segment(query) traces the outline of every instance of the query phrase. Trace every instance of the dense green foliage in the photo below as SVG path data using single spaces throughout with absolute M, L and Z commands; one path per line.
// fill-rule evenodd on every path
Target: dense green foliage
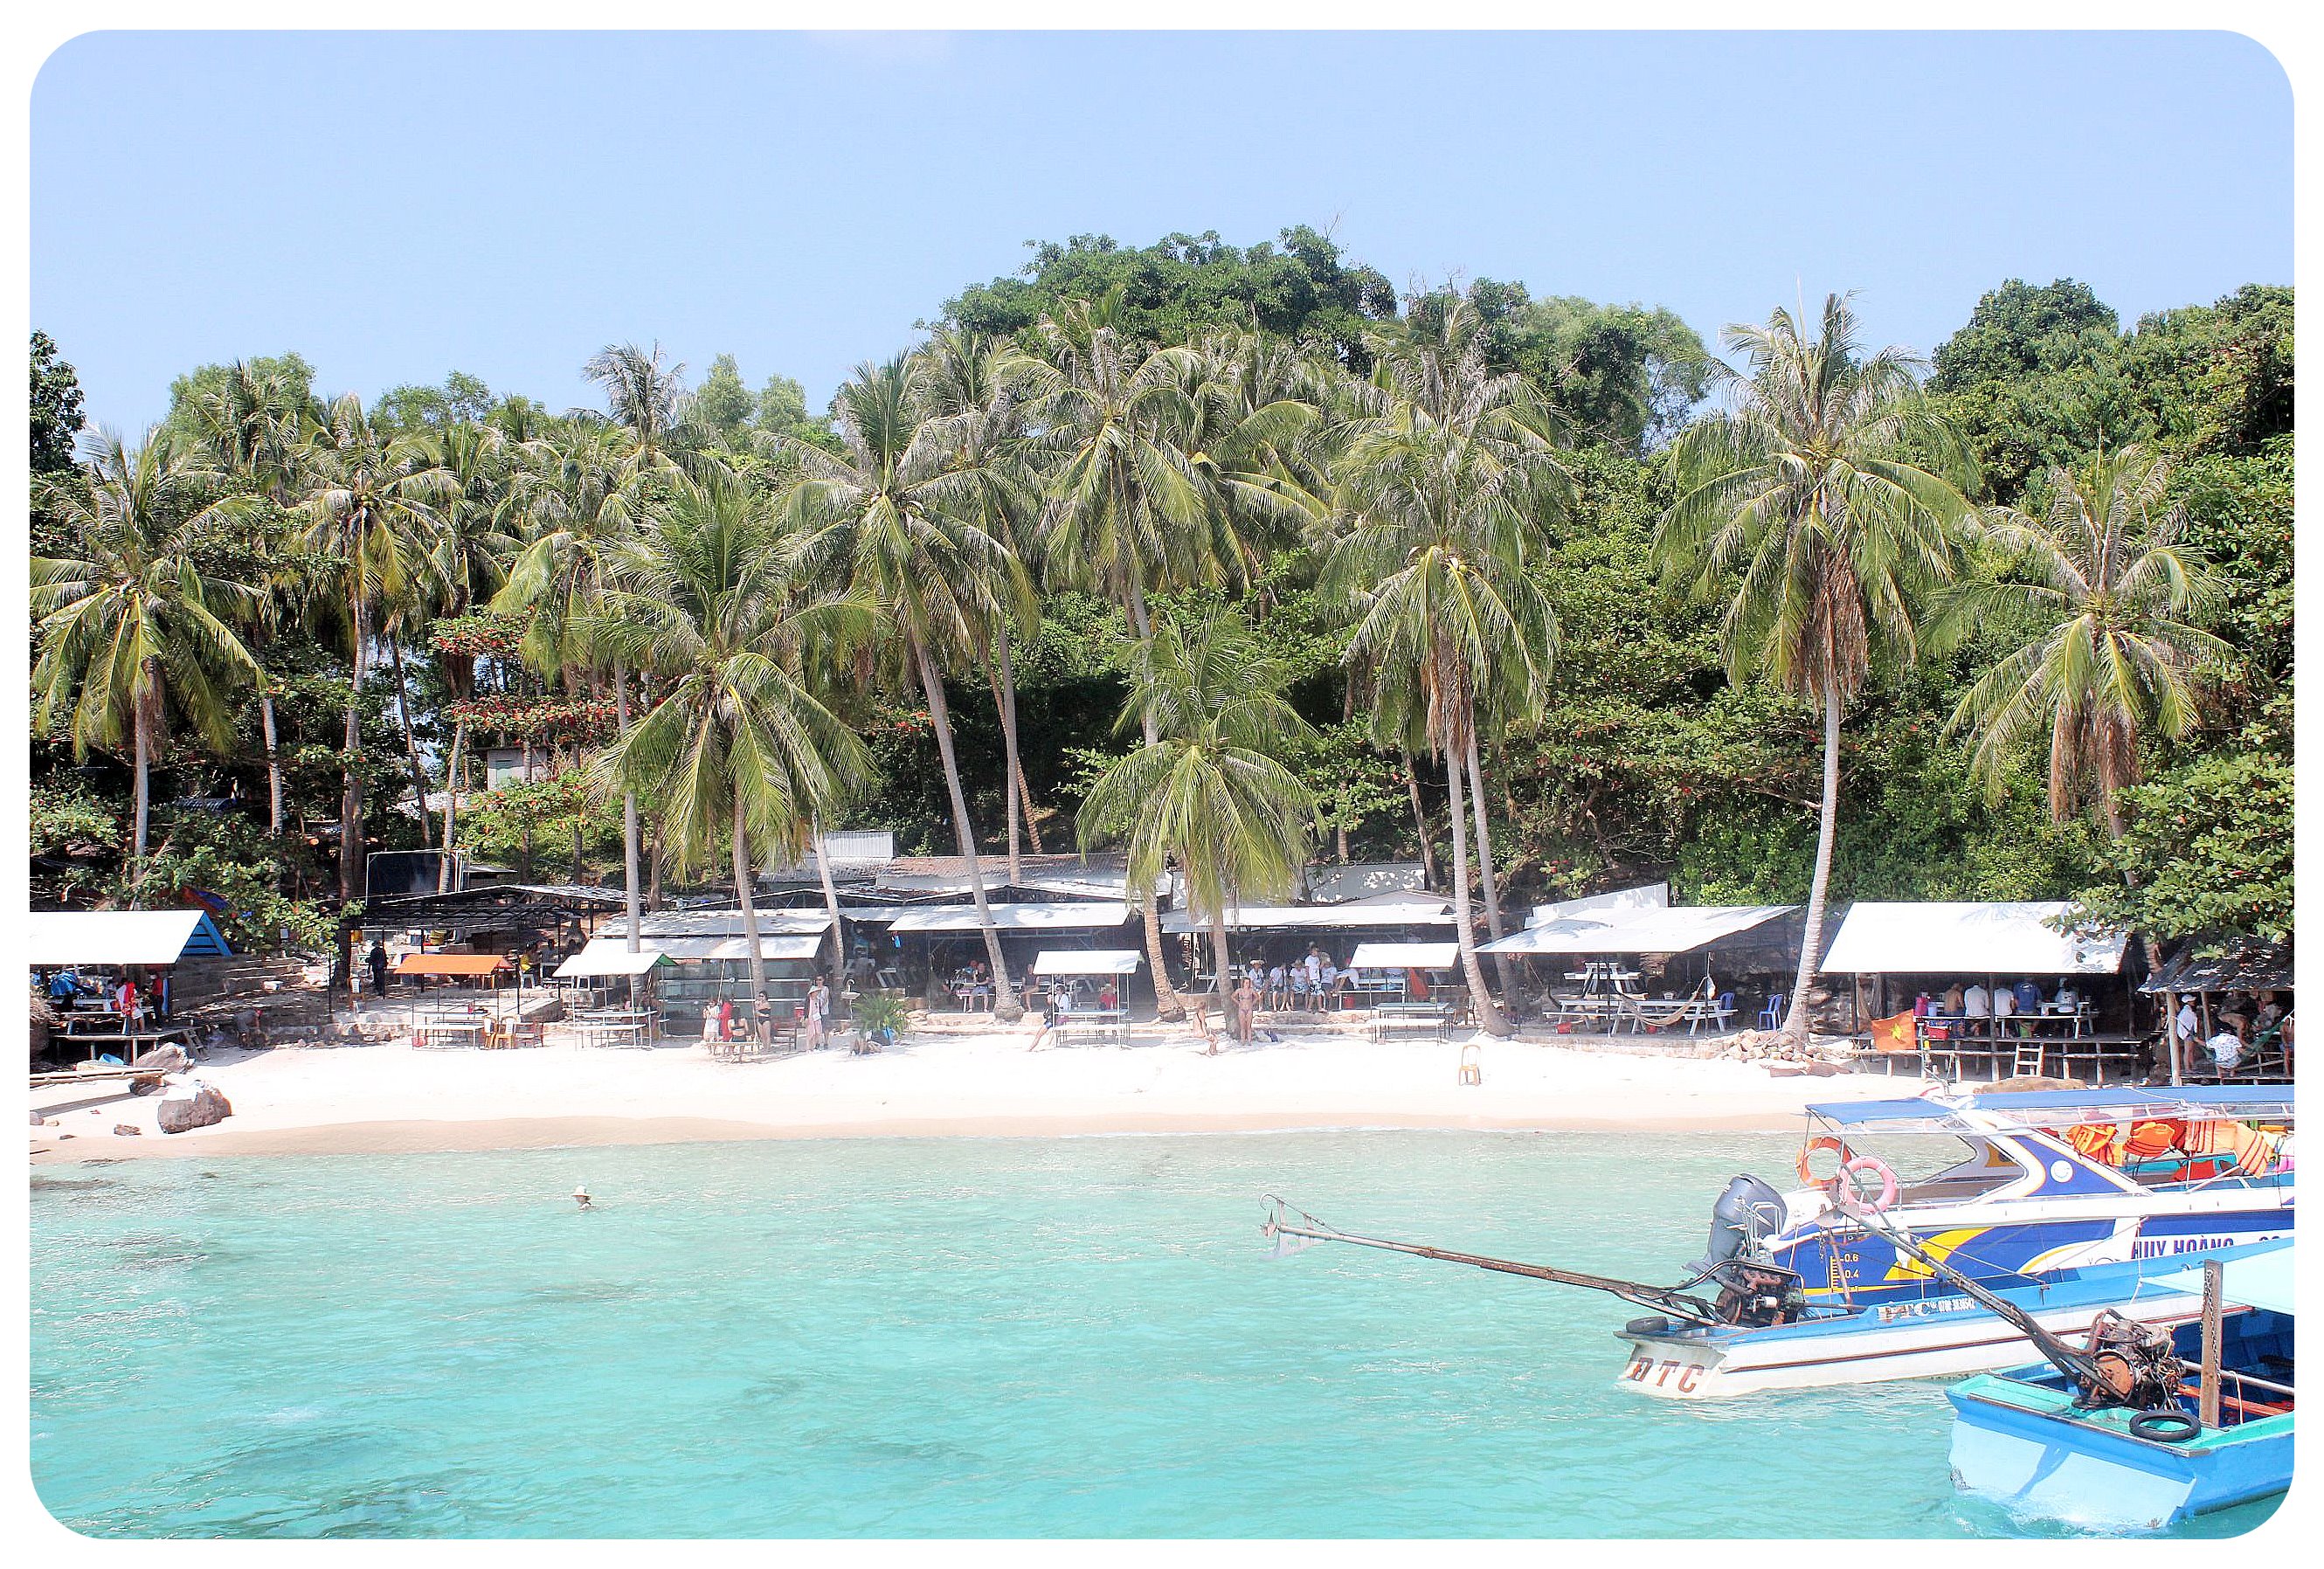
M 611 642 L 590 641 L 589 531 L 661 515 L 676 475 L 711 466 L 778 500 L 815 479 L 835 592 L 851 583 L 892 632 L 809 676 L 865 748 L 849 823 L 895 828 L 903 852 L 951 853 L 958 818 L 920 670 L 936 671 L 965 815 L 988 854 L 1002 847 L 1014 795 L 1038 848 L 1069 849 L 1087 791 L 1137 743 L 1112 732 L 1141 672 L 1139 618 L 1186 629 L 1231 607 L 1271 660 L 1296 716 L 1275 752 L 1318 807 L 1322 858 L 1452 860 L 1447 772 L 1350 641 L 1360 619 L 1324 569 L 1359 509 L 1390 498 L 1331 489 L 1384 354 L 1473 315 L 1489 372 L 1520 378 L 1544 405 L 1563 485 L 1517 561 L 1556 644 L 1519 704 L 1477 693 L 1483 796 L 1505 907 L 1667 876 L 1683 900 L 1797 900 L 1807 893 L 1817 834 L 1822 734 L 1814 712 L 1730 665 L 1719 595 L 1680 593 L 1653 557 L 1655 531 L 1681 494 L 1668 448 L 1703 412 L 1715 370 L 1700 337 L 1665 309 L 1591 302 L 1490 280 L 1407 298 L 1310 228 L 1250 247 L 1178 234 L 1141 248 L 1088 235 L 1038 246 L 1022 274 L 964 288 L 936 324 L 1023 382 L 1019 405 L 900 392 L 886 434 L 860 380 L 853 413 L 812 414 L 800 384 L 716 357 L 689 391 L 677 367 L 641 355 L 645 382 L 606 382 L 612 415 L 549 410 L 464 374 L 382 392 L 350 427 L 295 353 L 180 376 L 159 438 L 211 455 L 200 507 L 228 503 L 191 544 L 198 576 L 259 586 L 272 608 L 234 623 L 266 670 L 284 822 L 269 834 L 270 758 L 255 688 L 224 690 L 228 734 L 207 735 L 173 705 L 156 715 L 148 900 L 198 888 L 226 897 L 244 936 L 319 928 L 351 786 L 366 848 L 441 843 L 444 807 L 414 807 L 413 771 L 436 793 L 459 745 L 461 847 L 536 873 L 620 880 L 622 807 L 574 767 L 609 735 Z M 2000 899 L 2075 895 L 2164 939 L 2221 928 L 2275 934 L 2291 928 L 2292 291 L 2266 285 L 2123 324 L 2085 285 L 2005 282 L 1932 355 L 1927 404 L 1975 461 L 1971 499 L 2040 518 L 2057 498 L 2052 473 L 2137 442 L 2164 460 L 2180 546 L 2216 580 L 2188 622 L 2231 651 L 2231 666 L 2198 682 L 2185 733 L 2142 734 L 2117 843 L 2089 805 L 2052 820 L 2046 735 L 1994 752 L 1988 779 L 1973 769 L 1974 727 L 1947 728 L 1974 683 L 2050 624 L 2037 607 L 1998 613 L 1950 642 L 1868 667 L 1842 734 L 1831 897 Z M 1140 377 L 1191 488 L 1120 489 L 1084 509 L 1074 559 L 1035 559 L 1035 502 L 996 482 L 975 505 L 976 531 L 1031 561 L 1022 584 L 982 575 L 983 546 L 956 540 L 949 568 L 915 577 L 869 528 L 922 493 L 957 511 L 961 463 L 911 446 L 1039 438 L 1039 463 L 1064 465 L 1079 441 L 1103 474 L 1110 383 Z M 35 891 L 44 899 L 127 898 L 134 750 L 89 731 L 77 760 L 66 707 L 33 742 Z M 312 475 L 332 466 L 420 509 L 396 584 L 313 503 Z M 34 335 L 33 453 L 56 478 L 81 418 L 73 370 Z M 1005 604 L 1022 792 L 1010 789 L 992 629 Z M 723 876 L 712 844 L 651 842 L 645 859 L 665 891 L 688 861 Z M 487 789 L 483 755 L 530 736 L 536 780 Z M 1960 566 L 1971 586 L 2023 579 L 2011 551 L 1978 548 Z M 938 588 L 975 596 L 965 619 L 918 621 Z M 358 613 L 372 636 L 360 688 L 349 650 Z M 455 534 L 467 566 L 448 576 L 437 563 Z

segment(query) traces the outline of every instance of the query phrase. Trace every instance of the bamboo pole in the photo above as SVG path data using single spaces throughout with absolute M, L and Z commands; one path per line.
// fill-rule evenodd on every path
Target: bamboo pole
M 2200 1377 L 2199 1390 L 2199 1417 L 2204 1427 L 2217 1429 L 2220 1425 L 2223 1265 L 2217 1258 L 2206 1260 L 2203 1270 L 2202 1335 Z

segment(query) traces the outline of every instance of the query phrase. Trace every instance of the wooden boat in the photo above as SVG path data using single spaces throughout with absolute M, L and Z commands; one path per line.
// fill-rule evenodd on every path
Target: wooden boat
M 1950 1461 L 1956 1485 L 2015 1509 L 2105 1530 L 2153 1529 L 2196 1515 L 2282 1493 L 2289 1485 L 2293 1460 L 2292 1251 L 2286 1241 L 2238 1249 L 2235 1258 L 2212 1260 L 2171 1284 L 2204 1292 L 2204 1314 L 2147 1343 L 2156 1380 L 2117 1398 L 2067 1368 L 2048 1364 L 1968 1380 L 1947 1394 L 1956 1412 Z M 2116 1366 L 2128 1369 L 2142 1352 L 2135 1343 Z M 2089 1352 L 2102 1364 L 2110 1351 Z

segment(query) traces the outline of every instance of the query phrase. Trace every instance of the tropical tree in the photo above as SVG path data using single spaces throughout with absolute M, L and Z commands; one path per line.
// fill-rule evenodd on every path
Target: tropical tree
M 861 603 L 812 599 L 804 587 L 812 540 L 782 528 L 773 498 L 724 476 L 678 482 L 659 494 L 637 537 L 609 562 L 585 636 L 657 681 L 658 701 L 622 730 L 596 763 L 598 777 L 627 798 L 647 801 L 659 816 L 665 849 L 683 869 L 704 865 L 724 851 L 742 915 L 758 1026 L 762 1032 L 771 1011 L 752 887 L 759 855 L 779 846 L 797 854 L 813 821 L 840 806 L 866 779 L 870 764 L 862 742 L 817 699 L 800 673 L 816 641 L 863 635 L 869 617 Z
M 454 497 L 456 484 L 420 438 L 388 433 L 374 426 L 358 397 L 351 392 L 333 401 L 323 422 L 309 432 L 298 458 L 306 549 L 327 558 L 338 605 L 345 610 L 352 658 L 342 763 L 339 882 L 342 901 L 361 897 L 364 872 L 360 717 L 362 696 L 376 626 L 402 605 L 431 566 L 429 549 L 439 519 L 438 507 Z
M 883 629 L 926 698 L 953 811 L 955 833 L 996 985 L 996 1012 L 1005 1020 L 1021 1017 L 991 917 L 974 831 L 961 779 L 943 680 L 945 669 L 973 659 L 998 620 L 1011 614 L 1030 617 L 1031 586 L 1020 561 L 983 527 L 991 478 L 983 465 L 963 453 L 947 421 L 928 414 L 924 367 L 901 355 L 880 365 L 862 365 L 836 395 L 842 452 L 835 455 L 801 441 L 794 445 L 803 475 L 789 493 L 788 510 L 793 529 L 816 537 L 816 554 L 846 578 L 851 595 L 878 609 Z
M 1151 727 L 1157 737 L 1110 765 L 1092 787 L 1076 818 L 1083 846 L 1102 838 L 1120 839 L 1127 845 L 1130 884 L 1150 887 L 1175 860 L 1185 878 L 1190 918 L 1208 921 L 1221 983 L 1232 972 L 1226 917 L 1241 900 L 1281 899 L 1296 889 L 1321 821 L 1315 798 L 1279 757 L 1286 750 L 1315 738 L 1284 695 L 1293 676 L 1286 662 L 1263 652 L 1240 616 L 1222 611 L 1185 632 L 1167 621 L 1157 627 L 1147 666 L 1116 725 L 1117 733 Z
M 1022 460 L 1023 442 L 1009 368 L 1010 349 L 973 331 L 943 328 L 935 333 L 918 355 L 927 411 L 951 448 L 954 468 L 975 478 L 980 528 L 1024 562 L 1034 551 L 1039 501 L 1037 481 Z M 1006 610 L 991 620 L 988 663 L 1004 746 L 1003 793 L 1010 883 L 1023 885 L 1020 825 L 1030 832 L 1036 854 L 1042 851 L 1038 825 L 1020 754 L 1012 642 L 1014 616 Z M 1022 631 L 1028 637 L 1038 631 L 1038 600 L 1028 595 L 1021 604 L 1029 617 Z
M 143 875 L 149 843 L 152 765 L 166 743 L 166 725 L 172 709 L 221 752 L 231 746 L 231 688 L 255 676 L 256 663 L 229 624 L 254 595 L 249 587 L 207 575 L 198 546 L 219 516 L 215 473 L 157 432 L 134 450 L 110 432 L 88 441 L 80 472 L 38 481 L 42 500 L 64 524 L 78 555 L 31 559 L 31 606 L 41 651 L 32 673 L 35 725 L 44 732 L 67 718 L 77 758 L 94 749 L 130 752 L 134 772 L 133 882 Z
M 1512 1028 L 1485 984 L 1477 957 L 1469 875 L 1471 766 L 1480 699 L 1537 688 L 1555 655 L 1557 621 L 1530 568 L 1542 553 L 1545 521 L 1564 506 L 1569 479 L 1554 454 L 1555 420 L 1522 378 L 1489 373 L 1480 326 L 1464 302 L 1452 302 L 1440 335 L 1378 340 L 1372 383 L 1340 460 L 1333 507 L 1345 524 L 1323 570 L 1323 586 L 1357 617 L 1344 659 L 1377 671 L 1381 744 L 1407 746 L 1415 726 L 1444 763 L 1450 799 L 1457 934 L 1465 977 L 1485 1029 L 1506 1036 Z
M 1747 359 L 1747 371 L 1715 364 L 1711 382 L 1728 395 L 1729 407 L 1692 425 L 1673 442 L 1666 466 L 1678 496 L 1659 518 L 1653 547 L 1667 579 L 1705 599 L 1725 597 L 1719 630 L 1729 679 L 1760 678 L 1821 716 L 1824 741 L 1821 808 L 1799 964 L 1783 1030 L 1796 1040 L 1807 1033 L 1806 996 L 1819 961 L 1837 811 L 1840 735 L 1845 712 L 1883 660 L 1907 664 L 1918 655 L 1932 595 L 1958 577 L 1973 472 L 1957 432 L 1921 395 L 1916 358 L 1896 346 L 1865 355 L 1847 298 L 1829 296 L 1814 337 L 1781 308 L 1762 326 L 1729 325 L 1723 344 Z
M 1093 302 L 1070 301 L 1038 323 L 1032 350 L 1008 362 L 1009 374 L 1022 382 L 1027 425 L 1036 433 L 1048 483 L 1041 544 L 1053 584 L 1098 592 L 1122 608 L 1133 638 L 1134 676 L 1142 676 L 1153 631 L 1151 597 L 1175 588 L 1240 586 L 1248 580 L 1251 556 L 1236 526 L 1254 517 L 1305 517 L 1278 454 L 1317 418 L 1314 407 L 1285 397 L 1238 401 L 1238 390 L 1274 387 L 1261 374 L 1238 383 L 1230 358 L 1184 346 L 1150 348 L 1126 329 L 1122 289 L 1116 287 Z M 1133 883 L 1130 891 L 1141 915 L 1162 1017 L 1184 1014 L 1167 974 L 1152 890 Z
M 2201 558 L 2181 546 L 2187 514 L 2170 500 L 2172 463 L 2135 445 L 2045 472 L 2048 505 L 2037 515 L 1998 505 L 1984 512 L 1985 536 L 2009 558 L 2006 577 L 1967 586 L 1955 595 L 1942 630 L 1953 638 L 1981 627 L 2015 642 L 1963 696 L 1946 726 L 1976 736 L 1973 765 L 1997 795 L 2014 761 L 2046 743 L 2048 797 L 2053 820 L 2063 822 L 2089 803 L 2117 847 L 2128 831 L 2124 792 L 2142 782 L 2144 743 L 2152 736 L 2182 739 L 2202 722 L 2198 683 L 2227 675 L 2235 657 L 2229 645 L 2189 621 L 2224 598 L 2219 580 Z M 2161 969 L 2160 944 L 2146 936 L 2150 969 Z

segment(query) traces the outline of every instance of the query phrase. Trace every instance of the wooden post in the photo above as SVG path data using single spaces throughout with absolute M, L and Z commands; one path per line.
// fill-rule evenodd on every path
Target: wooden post
M 2204 1284 L 2201 1324 L 2201 1359 L 2199 1390 L 2199 1418 L 2206 1428 L 2218 1428 L 2220 1425 L 2223 1264 L 2215 1257 L 2205 1261 L 2203 1272 Z

